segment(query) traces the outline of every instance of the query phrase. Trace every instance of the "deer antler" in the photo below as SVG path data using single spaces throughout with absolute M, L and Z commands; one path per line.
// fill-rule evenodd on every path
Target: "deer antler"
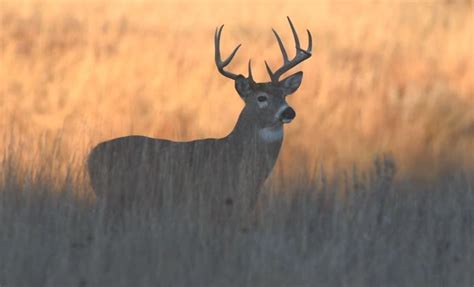
M 296 54 L 293 59 L 289 60 L 288 55 L 285 49 L 282 41 L 277 32 L 273 28 L 272 30 L 278 42 L 283 58 L 283 65 L 279 69 L 274 72 L 271 70 L 267 62 L 265 60 L 266 69 L 270 76 L 272 82 L 277 83 L 282 74 L 283 74 L 298 64 L 311 57 L 312 45 L 312 37 L 310 32 L 307 28 L 308 40 L 308 48 L 305 50 L 301 49 L 299 39 L 295 28 L 289 17 L 287 17 L 294 37 L 296 48 Z
M 234 80 L 236 80 L 238 76 L 238 75 L 232 73 L 225 70 L 224 69 L 232 60 L 235 55 L 240 47 L 241 47 L 241 43 L 235 48 L 234 49 L 228 58 L 223 61 L 222 60 L 220 53 L 220 41 L 221 35 L 224 25 L 223 25 L 218 28 L 216 28 L 215 37 L 215 59 L 216 65 L 220 73 L 225 76 Z

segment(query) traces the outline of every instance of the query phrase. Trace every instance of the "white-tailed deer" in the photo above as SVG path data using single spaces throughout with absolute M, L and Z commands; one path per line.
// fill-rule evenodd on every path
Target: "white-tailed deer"
M 245 104 L 234 128 L 227 137 L 216 139 L 203 139 L 185 142 L 177 142 L 134 135 L 114 139 L 98 144 L 90 153 L 88 160 L 88 168 L 93 189 L 99 199 L 105 199 L 109 206 L 113 206 L 119 210 L 136 202 L 164 201 L 164 191 L 168 191 L 172 198 L 183 197 L 183 192 L 196 194 L 196 200 L 204 200 L 213 206 L 226 205 L 250 208 L 257 198 L 257 190 L 269 175 L 277 159 L 283 139 L 283 124 L 291 122 L 295 117 L 295 111 L 286 103 L 286 97 L 296 91 L 301 84 L 303 73 L 300 71 L 282 80 L 278 80 L 283 74 L 311 56 L 312 44 L 311 34 L 308 29 L 308 49 L 301 49 L 297 33 L 289 17 L 288 19 L 296 45 L 296 56 L 290 60 L 277 31 L 273 31 L 283 56 L 283 65 L 273 73 L 266 61 L 265 63 L 271 82 L 257 83 L 253 80 L 250 60 L 248 67 L 248 78 L 223 69 L 231 62 L 241 45 L 237 46 L 226 60 L 221 60 L 220 49 L 220 41 L 223 25 L 215 31 L 215 61 L 218 69 L 221 74 L 235 81 L 235 88 Z

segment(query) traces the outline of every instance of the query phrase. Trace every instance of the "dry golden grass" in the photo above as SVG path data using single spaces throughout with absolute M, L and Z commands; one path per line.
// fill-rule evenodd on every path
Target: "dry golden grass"
M 91 145 L 105 139 L 133 133 L 182 140 L 198 137 L 222 137 L 233 127 L 242 106 L 231 82 L 218 74 L 213 62 L 213 33 L 216 26 L 224 22 L 223 50 L 228 51 L 239 41 L 244 44 L 230 69 L 244 73 L 248 58 L 252 57 L 257 80 L 267 81 L 262 60 L 268 59 L 272 66 L 280 65 L 281 57 L 270 28 L 275 27 L 290 46 L 291 40 L 285 17 L 290 15 L 303 36 L 304 27 L 312 31 L 316 41 L 313 58 L 299 67 L 305 72 L 302 88 L 289 101 L 297 112 L 297 120 L 287 127 L 282 157 L 289 165 L 309 158 L 309 164 L 324 164 L 327 170 L 372 162 L 375 154 L 388 152 L 394 156 L 403 174 L 431 175 L 458 167 L 474 168 L 474 102 L 473 15 L 471 2 L 436 1 L 419 4 L 403 1 L 342 3 L 330 1 L 277 1 L 256 3 L 252 1 L 94 1 L 8 1 L 2 1 L 0 12 L 0 147 L 10 152 L 19 149 L 23 162 L 34 163 L 39 151 L 50 153 L 53 160 L 82 162 Z

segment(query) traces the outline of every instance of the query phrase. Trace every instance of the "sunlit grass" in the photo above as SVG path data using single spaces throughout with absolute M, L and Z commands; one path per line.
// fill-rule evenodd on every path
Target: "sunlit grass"
M 389 152 L 398 160 L 401 173 L 433 176 L 455 168 L 473 166 L 474 128 L 473 44 L 473 19 L 469 3 L 433 1 L 420 4 L 394 1 L 374 4 L 368 1 L 354 3 L 322 1 L 312 3 L 276 1 L 272 4 L 228 1 L 220 2 L 139 1 L 132 3 L 124 1 L 61 2 L 53 1 L 3 1 L 1 11 L 0 96 L 0 145 L 3 149 L 12 140 L 22 142 L 30 148 L 22 151 L 24 158 L 34 157 L 38 146 L 60 137 L 61 160 L 70 161 L 72 155 L 79 159 L 84 157 L 92 145 L 106 139 L 132 133 L 179 140 L 201 137 L 222 137 L 230 131 L 242 106 L 231 81 L 218 74 L 213 62 L 213 33 L 216 26 L 224 23 L 223 50 L 228 52 L 236 43 L 244 43 L 231 69 L 245 74 L 247 59 L 253 58 L 255 77 L 262 82 L 267 80 L 262 60 L 268 60 L 274 67 L 280 64 L 281 57 L 270 29 L 276 28 L 291 48 L 291 40 L 285 17 L 290 14 L 301 33 L 307 28 L 312 31 L 316 42 L 313 58 L 300 66 L 305 73 L 302 88 L 289 100 L 297 112 L 297 120 L 287 127 L 282 157 L 288 164 L 297 163 L 299 158 L 309 158 L 316 164 L 324 164 L 329 171 L 356 163 L 367 167 L 376 154 Z

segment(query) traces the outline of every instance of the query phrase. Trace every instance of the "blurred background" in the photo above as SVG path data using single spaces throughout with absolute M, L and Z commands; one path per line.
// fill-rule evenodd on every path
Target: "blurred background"
M 81 169 L 87 153 L 93 145 L 109 138 L 135 134 L 178 140 L 187 140 L 204 137 L 223 137 L 231 131 L 243 106 L 230 80 L 221 76 L 214 65 L 213 34 L 218 25 L 225 24 L 222 41 L 222 51 L 226 56 L 238 42 L 244 44 L 228 69 L 246 75 L 247 60 L 251 57 L 256 81 L 269 81 L 262 61 L 267 60 L 273 68 L 281 64 L 281 53 L 271 31 L 272 26 L 280 33 L 292 57 L 294 44 L 285 16 L 290 16 L 299 32 L 303 47 L 307 45 L 305 29 L 311 30 L 315 41 L 313 57 L 292 71 L 304 70 L 304 79 L 299 91 L 287 99 L 297 112 L 296 120 L 285 127 L 285 139 L 279 163 L 287 168 L 323 166 L 328 173 L 349 168 L 356 164 L 362 168 L 372 164 L 375 155 L 388 154 L 395 159 L 399 175 L 407 177 L 427 179 L 453 170 L 474 169 L 474 106 L 473 1 L 434 0 L 430 1 L 249 1 L 104 1 L 2 0 L 0 7 L 0 148 L 5 155 L 15 154 L 19 165 L 37 168 L 46 167 L 58 173 L 66 166 Z

